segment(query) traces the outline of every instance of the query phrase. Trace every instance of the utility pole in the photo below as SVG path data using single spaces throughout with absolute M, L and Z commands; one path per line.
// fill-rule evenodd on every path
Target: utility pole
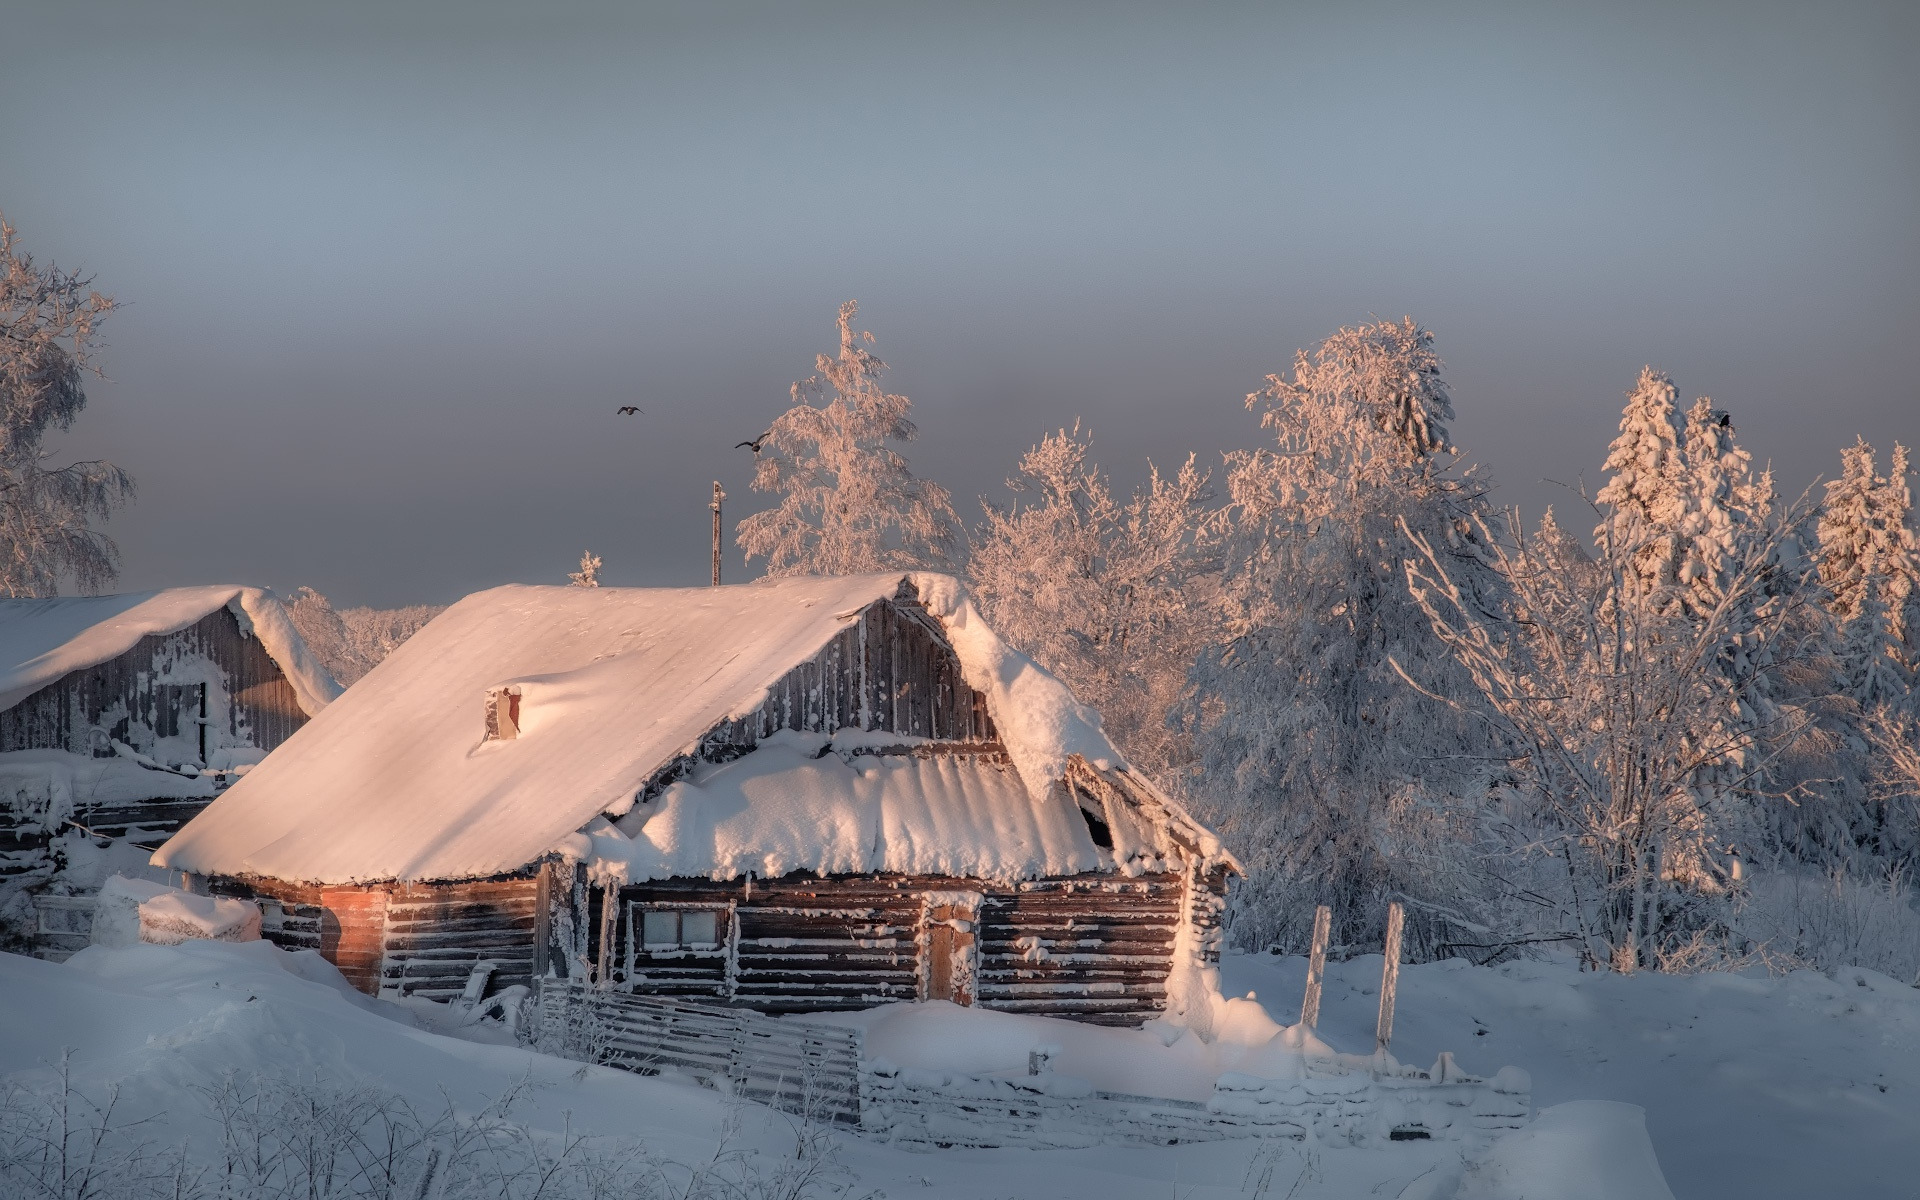
M 713 481 L 713 496 L 710 506 L 712 517 L 712 556 L 711 585 L 717 587 L 721 585 L 721 546 L 722 502 L 726 496 L 719 481 Z

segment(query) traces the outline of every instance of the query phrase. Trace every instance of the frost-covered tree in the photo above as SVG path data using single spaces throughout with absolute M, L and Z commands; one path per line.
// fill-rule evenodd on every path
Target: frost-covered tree
M 114 310 L 115 302 L 91 288 L 92 279 L 51 266 L 41 267 L 16 247 L 15 229 L 0 218 L 0 596 L 54 595 L 65 580 L 88 593 L 110 584 L 117 574 L 117 547 L 96 525 L 129 500 L 134 486 L 126 473 L 109 463 L 91 460 L 51 466 L 44 441 L 49 432 L 69 429 L 86 405 L 85 376 L 100 374 L 94 357 L 99 323 Z
M 569 574 L 570 585 L 575 587 L 596 588 L 600 586 L 598 574 L 602 564 L 601 558 L 590 551 L 583 551 L 578 570 Z
M 1130 496 L 1116 498 L 1104 473 L 1090 461 L 1090 442 L 1077 426 L 1048 436 L 1026 453 L 1009 487 L 1029 500 L 1004 511 L 988 505 L 969 554 L 970 588 L 996 631 L 1040 661 L 1101 713 L 1107 730 L 1136 764 L 1164 779 L 1189 758 L 1186 742 L 1166 721 L 1186 690 L 1189 666 L 1214 634 L 1217 620 L 1208 479 L 1191 457 L 1171 476 L 1151 468 L 1148 483 Z
M 387 610 L 360 607 L 336 611 L 326 596 L 309 587 L 299 587 L 289 594 L 287 601 L 288 614 L 302 637 L 334 679 L 344 686 L 352 684 L 368 672 L 423 625 L 444 610 L 444 606 L 411 606 Z
M 1547 527 L 1536 538 L 1503 538 L 1484 524 L 1481 539 L 1506 600 L 1501 611 L 1488 612 L 1484 589 L 1468 588 L 1444 543 L 1412 533 L 1419 554 L 1406 565 L 1412 597 L 1472 678 L 1511 757 L 1512 797 L 1492 822 L 1507 850 L 1497 877 L 1516 899 L 1531 895 L 1540 932 L 1573 937 L 1588 962 L 1621 970 L 1695 964 L 1702 944 L 1725 941 L 1732 849 L 1749 835 L 1769 763 L 1807 728 L 1804 712 L 1761 701 L 1767 686 L 1766 658 L 1750 651 L 1789 635 L 1793 605 L 1775 600 L 1780 551 L 1809 517 L 1804 505 L 1781 513 L 1760 532 L 1733 540 L 1718 577 L 1719 602 L 1694 610 L 1680 600 L 1691 582 L 1675 576 L 1649 591 L 1646 546 L 1667 534 L 1646 524 L 1632 492 L 1621 487 L 1603 515 L 1596 556 L 1571 556 L 1566 538 Z
M 1220 520 L 1224 637 L 1199 657 L 1185 714 L 1200 759 L 1192 797 L 1246 859 L 1251 873 L 1230 914 L 1236 941 L 1303 948 L 1316 902 L 1332 904 L 1338 941 L 1377 941 L 1388 898 L 1414 903 L 1416 952 L 1434 953 L 1455 934 L 1480 924 L 1470 913 L 1479 885 L 1469 870 L 1473 797 L 1485 792 L 1490 749 L 1482 725 L 1443 699 L 1470 695 L 1472 686 L 1407 593 L 1402 565 L 1417 534 L 1456 558 L 1459 578 L 1481 581 L 1475 519 L 1485 508 L 1480 484 L 1459 468 L 1446 428 L 1454 413 L 1430 333 L 1409 320 L 1342 329 L 1246 400 L 1275 440 L 1267 448 L 1227 457 L 1228 505 Z
M 1678 532 L 1683 520 L 1685 482 L 1684 441 L 1678 405 L 1678 390 L 1668 376 L 1646 366 L 1628 397 L 1617 436 L 1611 444 L 1603 467 L 1609 479 L 1595 499 L 1610 514 L 1604 528 L 1595 531 L 1596 541 L 1608 532 L 1636 546 L 1629 582 L 1640 589 L 1668 588 L 1678 576 Z
M 1829 596 L 1828 607 L 1841 633 L 1843 672 L 1842 687 L 1864 709 L 1905 702 L 1911 690 L 1919 645 L 1913 627 L 1920 598 L 1920 540 L 1911 526 L 1912 499 L 1908 479 L 1911 470 L 1906 447 L 1895 444 L 1887 475 L 1877 474 L 1874 449 L 1861 439 L 1842 452 L 1842 476 L 1828 484 L 1819 522 L 1817 560 L 1820 579 Z
M 839 575 L 904 568 L 948 565 L 958 537 L 958 523 L 945 488 L 913 476 L 904 457 L 892 447 L 917 437 L 907 396 L 888 393 L 879 381 L 886 365 L 868 349 L 873 335 L 852 328 L 858 305 L 851 301 L 841 306 L 838 322 L 840 342 L 838 357 L 817 356 L 817 374 L 791 387 L 792 403 L 760 440 L 753 489 L 780 496 L 778 505 L 739 522 L 736 540 L 748 559 L 764 557 L 768 576 L 803 574 Z

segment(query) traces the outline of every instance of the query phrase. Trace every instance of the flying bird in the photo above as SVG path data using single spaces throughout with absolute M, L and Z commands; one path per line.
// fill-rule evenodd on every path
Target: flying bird
M 734 448 L 750 448 L 757 457 L 760 453 L 763 445 L 773 432 L 770 428 L 753 440 L 736 443 Z
M 618 408 L 616 412 L 620 415 L 633 415 L 637 413 L 644 415 L 644 411 L 633 405 L 626 405 Z

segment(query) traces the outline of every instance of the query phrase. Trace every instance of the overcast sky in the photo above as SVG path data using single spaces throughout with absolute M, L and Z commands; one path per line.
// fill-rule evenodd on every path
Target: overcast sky
M 730 522 L 750 509 L 750 454 L 731 445 L 762 430 L 833 338 L 836 305 L 855 297 L 923 431 L 912 466 L 949 487 L 969 518 L 1043 432 L 1083 417 L 1103 463 L 1130 486 L 1144 466 L 1258 442 L 1243 396 L 1336 326 L 1409 313 L 1436 331 L 1458 408 L 1457 440 L 1529 514 L 1569 498 L 1549 481 L 1595 480 L 1625 392 L 1645 362 L 1732 410 L 1742 442 L 1795 489 L 1836 470 L 1842 443 L 1920 442 L 1920 392 L 1910 348 L 1920 327 L 1920 5 L 1281 5 L 802 5 L 101 5 L 65 0 L 0 7 L 0 207 L 36 256 L 87 269 L 127 306 L 105 327 L 109 375 L 59 454 L 110 457 L 137 476 L 139 500 L 114 523 L 128 589 L 217 581 L 316 586 L 342 605 L 441 602 L 501 581 L 559 582 L 590 546 L 613 583 L 704 583 L 709 480 L 727 484 Z

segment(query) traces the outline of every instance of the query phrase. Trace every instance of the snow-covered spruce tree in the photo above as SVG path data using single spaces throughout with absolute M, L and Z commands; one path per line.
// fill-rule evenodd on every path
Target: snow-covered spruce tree
M 1843 689 L 1863 710 L 1906 703 L 1913 688 L 1915 667 L 1920 664 L 1920 642 L 1913 625 L 1920 616 L 1920 540 L 1911 526 L 1912 505 L 1907 448 L 1896 443 L 1887 475 L 1877 474 L 1874 449 L 1862 440 L 1842 452 L 1842 476 L 1828 484 L 1818 526 L 1817 566 L 1842 643 Z
M 886 392 L 879 380 L 886 365 L 868 349 L 873 335 L 852 329 L 858 305 L 851 300 L 841 306 L 838 322 L 840 345 L 838 357 L 818 356 L 816 375 L 791 387 L 792 406 L 775 420 L 760 443 L 753 489 L 781 497 L 776 507 L 750 516 L 737 525 L 737 541 L 747 558 L 763 557 L 768 576 L 803 574 L 841 575 L 893 569 L 948 566 L 958 538 L 958 523 L 945 488 L 913 476 L 904 457 L 889 446 L 916 438 L 908 397 Z
M 1077 696 L 1100 712 L 1107 730 L 1135 763 L 1160 779 L 1182 770 L 1191 756 L 1187 739 L 1166 720 L 1186 691 L 1189 666 L 1215 633 L 1217 560 L 1210 545 L 1209 479 L 1190 458 L 1170 477 L 1152 469 L 1148 483 L 1126 498 L 1115 497 L 1105 475 L 1091 462 L 1089 441 L 1078 426 L 1048 436 L 1026 453 L 1009 488 L 1032 499 L 1005 511 L 986 505 L 984 521 L 973 539 L 969 561 L 970 588 L 992 627 L 1067 682 Z
M 579 570 L 569 573 L 570 586 L 596 588 L 600 586 L 598 574 L 602 564 L 601 558 L 590 551 L 583 551 L 580 561 Z
M 1862 878 L 1911 874 L 1920 864 L 1920 776 L 1913 773 L 1915 739 L 1920 736 L 1920 698 L 1915 697 L 1916 666 L 1920 666 L 1920 539 L 1913 530 L 1907 449 L 1896 444 L 1886 476 L 1877 473 L 1874 450 L 1862 440 L 1842 452 L 1842 476 L 1828 484 L 1819 524 L 1818 569 L 1833 627 L 1834 665 L 1831 673 L 1840 766 L 1829 789 L 1849 819 L 1845 837 L 1801 838 L 1800 856 L 1829 871 L 1845 869 Z M 1808 853 L 1805 842 L 1821 853 Z
M 0 218 L 0 596 L 54 595 L 65 580 L 87 593 L 109 585 L 117 574 L 117 551 L 112 541 L 94 526 L 130 499 L 134 486 L 126 473 L 106 461 L 84 461 L 49 467 L 42 442 L 49 431 L 69 429 L 86 404 L 85 376 L 99 373 L 93 357 L 99 323 L 113 310 L 115 301 L 91 289 L 91 279 L 50 266 L 42 268 L 15 246 L 15 229 Z
M 1489 930 L 1476 914 L 1485 883 L 1470 862 L 1489 768 L 1500 765 L 1479 720 L 1447 701 L 1472 698 L 1474 689 L 1407 592 L 1403 568 L 1413 532 L 1440 548 L 1468 593 L 1483 579 L 1476 519 L 1484 512 L 1483 488 L 1470 471 L 1460 470 L 1445 427 L 1453 412 L 1429 332 L 1408 320 L 1342 329 L 1246 400 L 1275 438 L 1271 447 L 1227 457 L 1228 504 L 1219 519 L 1224 636 L 1198 658 L 1183 715 L 1199 759 L 1190 798 L 1245 859 L 1251 877 L 1235 892 L 1229 931 L 1238 944 L 1305 949 L 1316 903 L 1332 905 L 1337 943 L 1378 944 L 1388 899 L 1408 900 L 1413 954 L 1445 955 L 1456 941 L 1487 945 Z M 1394 668 L 1397 661 L 1426 691 L 1409 688 Z

